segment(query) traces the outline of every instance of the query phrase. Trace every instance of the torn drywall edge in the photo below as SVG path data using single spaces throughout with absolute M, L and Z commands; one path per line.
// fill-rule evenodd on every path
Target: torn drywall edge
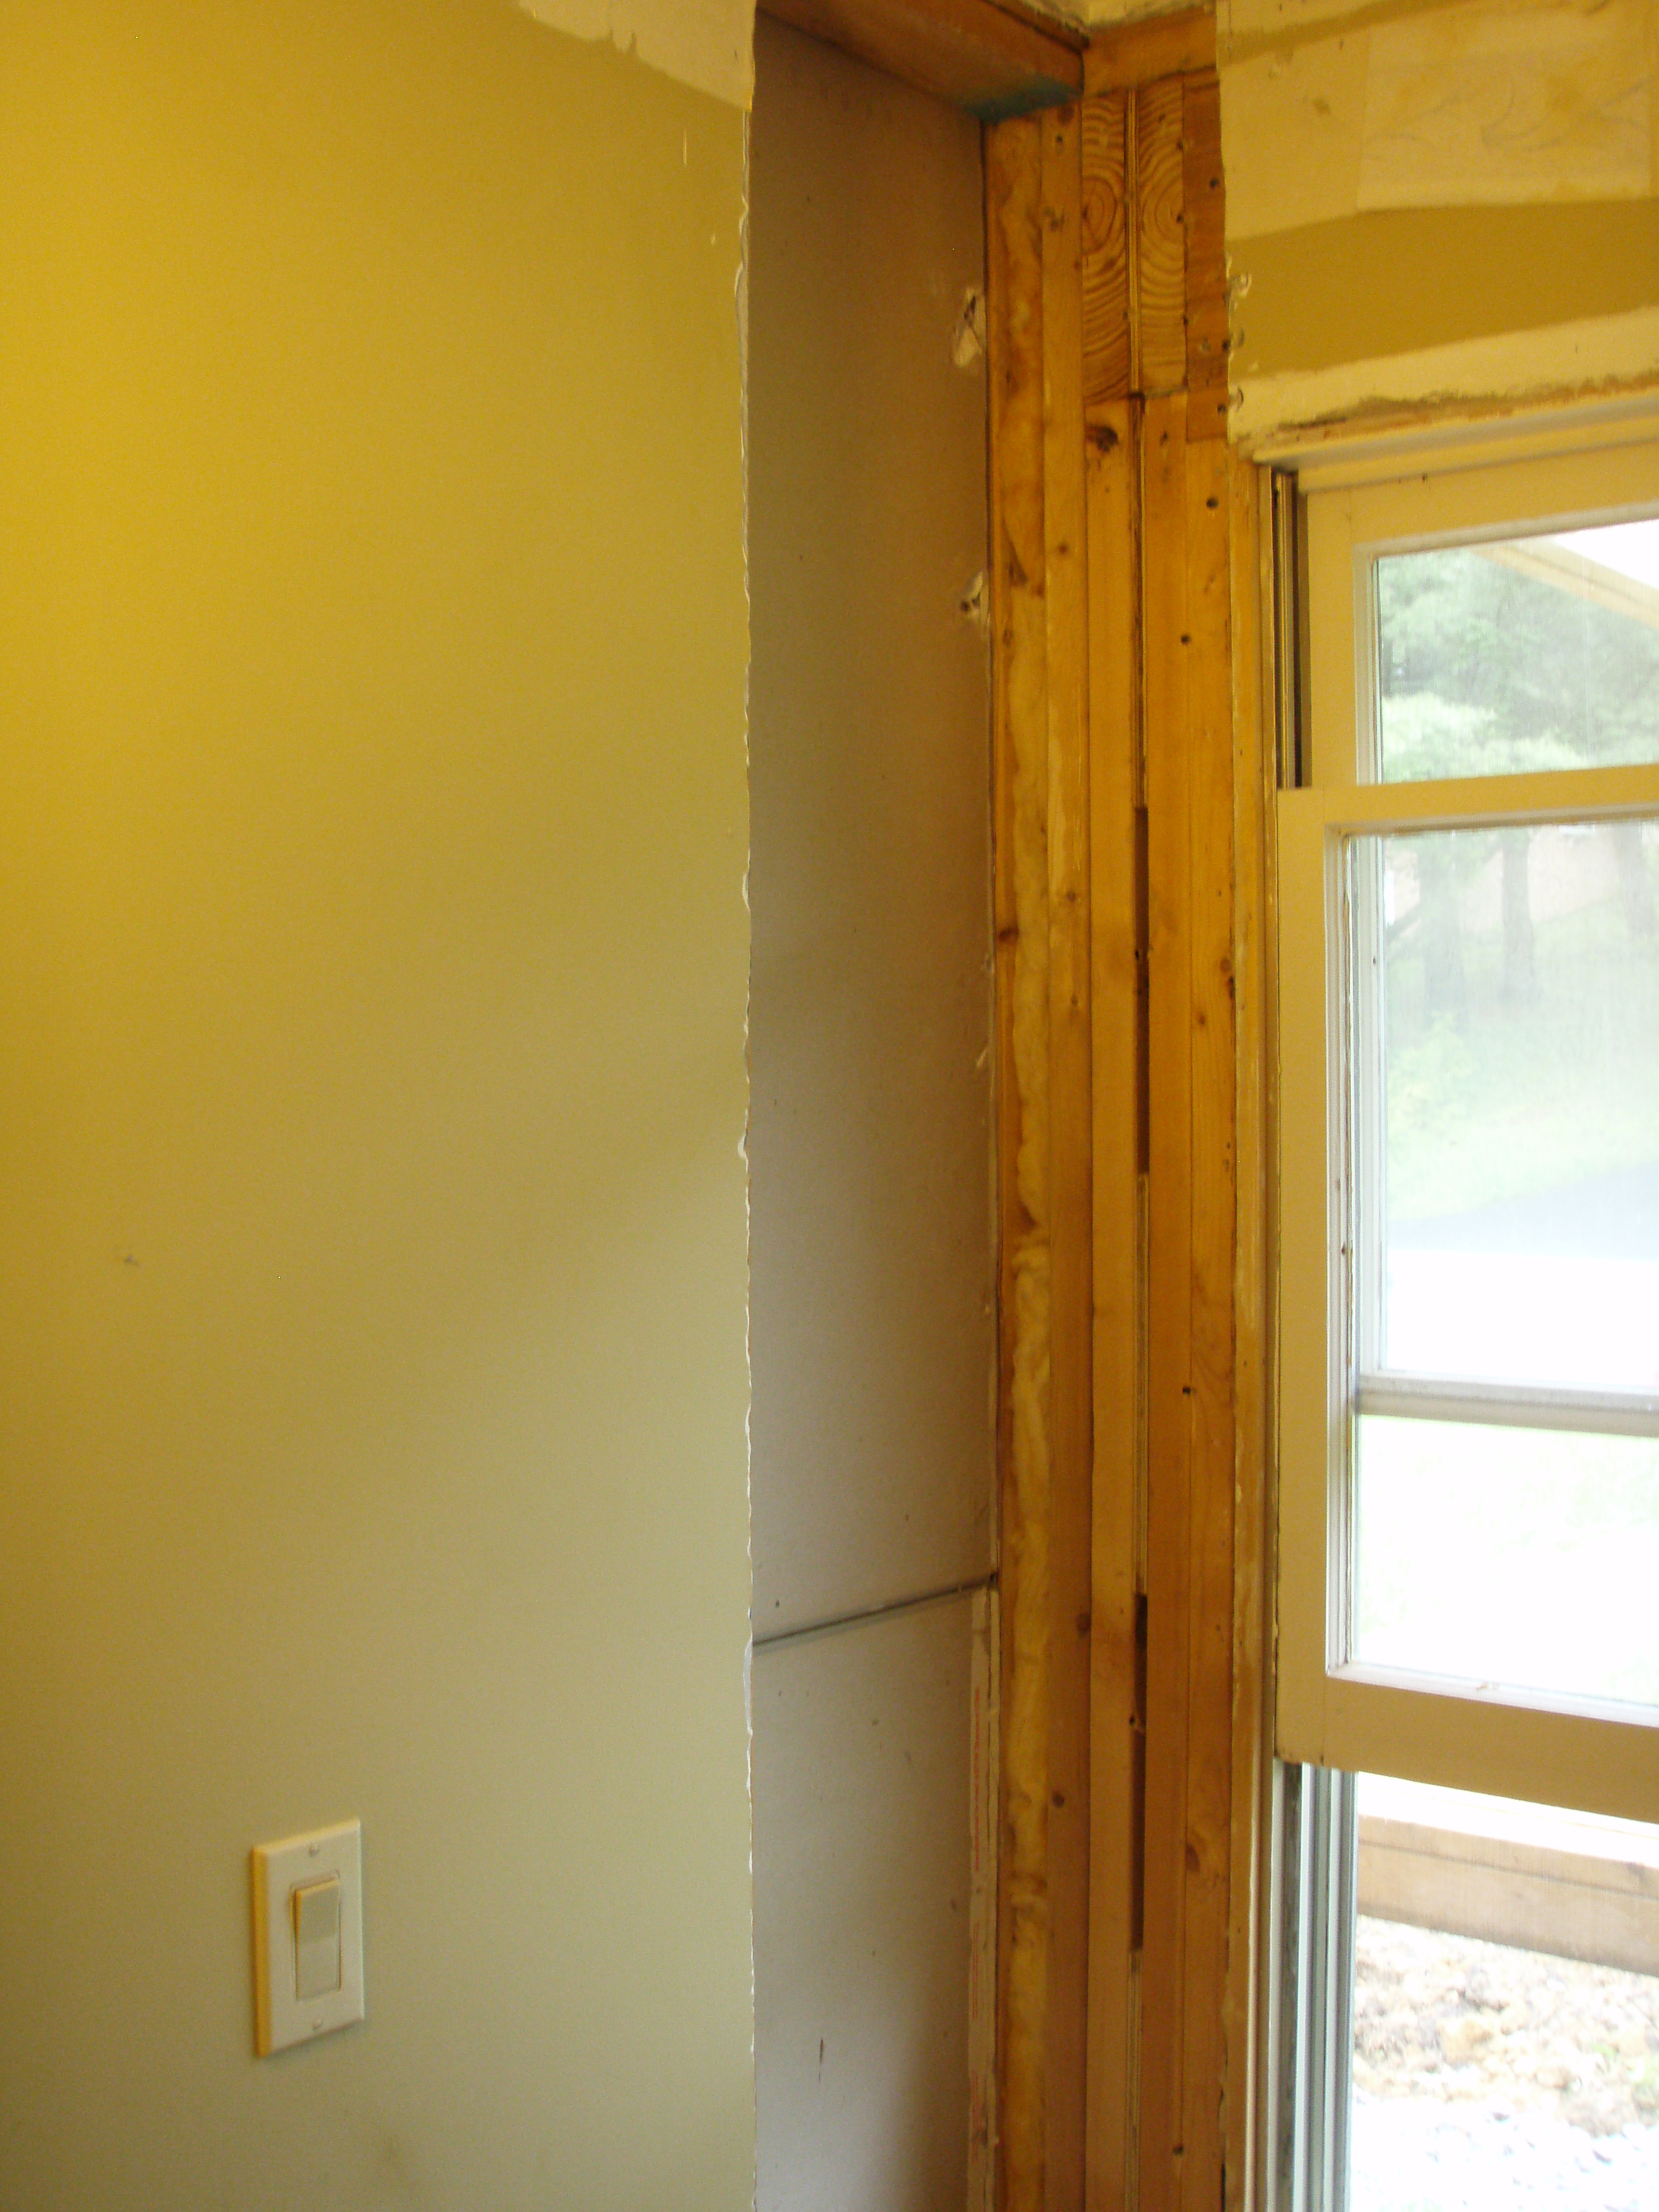
M 538 21 L 570 35 L 590 41 L 605 39 L 685 85 L 746 109 L 752 97 L 754 0 L 518 0 L 518 4 Z
M 1602 394 L 1659 382 L 1659 305 L 1623 314 L 1480 338 L 1378 359 L 1249 380 L 1237 390 L 1230 418 L 1230 436 L 1259 452 L 1272 437 L 1340 421 L 1373 419 L 1385 412 L 1431 405 L 1455 406 L 1544 400 L 1572 393 Z

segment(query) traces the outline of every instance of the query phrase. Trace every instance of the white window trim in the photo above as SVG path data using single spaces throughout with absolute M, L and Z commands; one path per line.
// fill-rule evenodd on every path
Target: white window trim
M 1342 1255 L 1345 1209 L 1342 1073 L 1330 1042 L 1340 1032 L 1338 859 L 1346 834 L 1659 812 L 1659 766 L 1382 786 L 1366 779 L 1372 747 L 1360 704 L 1371 699 L 1369 626 L 1358 617 L 1370 556 L 1439 538 L 1559 529 L 1659 511 L 1659 444 L 1650 424 L 1601 425 L 1596 449 L 1527 458 L 1518 434 L 1496 464 L 1489 449 L 1450 448 L 1413 457 L 1411 475 L 1378 481 L 1308 468 L 1309 787 L 1279 793 L 1277 820 L 1280 1348 L 1276 1747 L 1280 1759 L 1357 1771 L 1381 1771 L 1498 1796 L 1545 1801 L 1650 1822 L 1659 1821 L 1659 1716 L 1630 1706 L 1531 1695 L 1343 1662 L 1346 1545 L 1342 1440 L 1348 1415 Z M 1644 1431 L 1658 1408 L 1634 1397 L 1603 1411 Z

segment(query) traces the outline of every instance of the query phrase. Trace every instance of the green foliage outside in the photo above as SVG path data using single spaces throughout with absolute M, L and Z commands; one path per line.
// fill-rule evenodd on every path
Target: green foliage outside
M 1659 822 L 1589 828 L 1437 832 L 1387 841 L 1395 912 L 1384 928 L 1387 1181 L 1394 1219 L 1428 1218 L 1559 1189 L 1659 1159 Z M 1659 1705 L 1659 1641 L 1651 1626 L 1659 1575 L 1659 1441 L 1372 1418 L 1357 1424 L 1357 1649 L 1374 1662 Z M 1659 759 L 1659 631 L 1468 548 L 1386 559 L 1378 568 L 1382 768 L 1387 780 L 1540 771 Z
M 1659 1157 L 1659 824 L 1572 832 L 1598 841 L 1601 896 L 1577 903 L 1539 898 L 1532 830 L 1442 832 L 1389 841 L 1396 881 L 1416 894 L 1386 930 L 1387 1146 L 1389 1211 L 1396 1220 L 1429 1217 L 1540 1192 Z M 1388 557 L 1378 565 L 1382 769 L 1389 781 L 1578 768 L 1659 758 L 1659 630 L 1470 547 Z
M 1533 922 L 1529 988 L 1511 987 L 1503 927 L 1462 925 L 1462 1004 L 1435 1003 L 1421 906 L 1390 933 L 1387 953 L 1387 1148 L 1389 1211 L 1395 1220 L 1430 1218 L 1565 1187 L 1659 1158 L 1659 933 L 1651 918 L 1659 897 L 1659 833 L 1646 827 L 1638 846 L 1647 905 L 1619 882 L 1613 896 Z M 1465 899 L 1482 873 L 1506 865 L 1495 832 L 1434 832 L 1432 842 L 1449 851 L 1453 894 Z M 1398 855 L 1431 838 L 1391 839 Z M 1607 841 L 1606 829 L 1579 834 Z
M 1516 569 L 1475 547 L 1461 547 L 1391 556 L 1377 564 L 1382 776 L 1385 781 L 1525 772 L 1659 759 L 1659 630 L 1543 578 Z

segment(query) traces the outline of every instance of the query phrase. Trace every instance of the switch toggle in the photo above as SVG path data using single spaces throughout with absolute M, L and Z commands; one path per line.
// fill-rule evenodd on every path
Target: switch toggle
M 340 1887 L 337 1876 L 295 1888 L 292 1893 L 295 1942 L 296 1996 L 302 2001 L 339 1991 L 341 1983 L 340 1918 Z

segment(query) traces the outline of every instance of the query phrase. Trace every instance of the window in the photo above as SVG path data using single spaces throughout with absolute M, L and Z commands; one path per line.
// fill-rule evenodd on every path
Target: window
M 1301 2040 L 1297 2094 L 1328 2106 L 1346 2098 L 1356 1886 L 1389 1836 L 1492 1828 L 1501 1842 L 1532 1801 L 1603 1820 L 1659 1823 L 1659 447 L 1626 429 L 1598 450 L 1483 464 L 1468 453 L 1405 479 L 1327 481 L 1306 498 L 1308 722 L 1303 787 L 1280 793 L 1279 817 L 1280 1382 L 1277 1703 L 1282 1928 L 1304 1975 L 1279 2032 Z M 1346 2106 L 1303 2130 L 1279 2193 L 1300 2205 L 1343 2203 Z M 1370 1776 L 1505 1802 L 1442 1798 L 1432 1818 Z M 1571 1850 L 1535 1842 L 1557 1869 L 1594 1858 L 1581 1822 Z

